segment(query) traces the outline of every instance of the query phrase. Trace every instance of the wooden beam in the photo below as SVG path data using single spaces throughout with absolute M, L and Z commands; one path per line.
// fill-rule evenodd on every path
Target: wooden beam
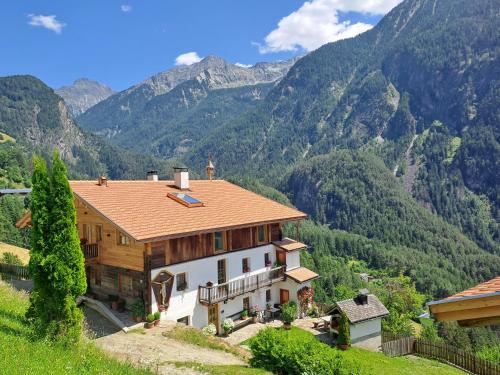
M 500 325 L 500 316 L 497 317 L 489 318 L 462 320 L 458 321 L 458 324 L 462 327 L 476 327 L 492 325 Z
M 437 313 L 433 314 L 437 321 L 464 320 L 500 317 L 500 309 L 496 306 L 490 306 L 486 307 L 474 309 L 460 310 Z
M 499 306 L 500 308 L 500 295 L 491 296 L 480 298 L 476 298 L 462 299 L 454 301 L 452 300 L 438 304 L 430 304 L 429 307 L 430 311 L 434 314 L 452 311 L 472 309 L 488 307 Z

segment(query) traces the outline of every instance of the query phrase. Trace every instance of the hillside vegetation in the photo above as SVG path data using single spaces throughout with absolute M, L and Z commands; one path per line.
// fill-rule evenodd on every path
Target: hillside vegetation
M 56 375 L 79 374 L 112 374 L 148 375 L 153 374 L 146 370 L 138 370 L 128 364 L 121 363 L 109 357 L 99 350 L 91 342 L 84 342 L 80 346 L 69 348 L 46 342 L 34 340 L 30 335 L 24 321 L 24 316 L 28 303 L 28 296 L 24 293 L 15 291 L 5 283 L 0 282 L 0 332 L 0 366 L 3 374 L 15 375 L 36 374 L 52 374 Z

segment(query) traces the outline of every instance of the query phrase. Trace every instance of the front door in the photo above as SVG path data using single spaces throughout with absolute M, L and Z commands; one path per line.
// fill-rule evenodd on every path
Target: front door
M 217 332 L 219 332 L 219 317 L 218 304 L 213 304 L 215 305 L 210 305 L 208 308 L 208 324 L 209 324 L 213 323 L 216 327 L 217 328 Z
M 276 251 L 277 260 L 279 264 L 284 265 L 286 264 L 286 255 L 285 251 L 279 250 Z
M 289 300 L 289 291 L 285 289 L 280 289 L 280 304 L 283 304 L 288 302 Z

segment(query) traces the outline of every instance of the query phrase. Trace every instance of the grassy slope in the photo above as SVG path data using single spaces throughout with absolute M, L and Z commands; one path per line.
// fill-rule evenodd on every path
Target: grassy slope
M 69 349 L 41 342 L 36 342 L 29 338 L 27 328 L 23 322 L 23 317 L 28 304 L 28 295 L 16 291 L 6 284 L 0 282 L 0 373 L 9 375 L 40 374 L 62 375 L 71 374 L 106 374 L 110 375 L 117 374 L 144 374 L 153 374 L 146 370 L 139 370 L 110 358 L 92 344 L 88 342 L 83 343 L 77 348 Z
M 8 244 L 1 242 L 0 243 L 0 258 L 2 257 L 3 253 L 4 253 L 8 252 L 18 256 L 24 265 L 27 265 L 29 261 L 29 250 L 27 249 Z
M 341 353 L 347 360 L 360 366 L 362 375 L 380 375 L 378 374 L 391 375 L 421 374 L 430 375 L 457 375 L 465 373 L 455 368 L 436 361 L 414 356 L 396 357 L 388 357 L 382 353 L 369 351 L 356 348 L 352 348 Z M 287 334 L 302 337 L 312 335 L 311 333 L 297 327 L 293 327 Z M 252 339 L 251 338 L 241 343 L 243 345 L 250 345 Z

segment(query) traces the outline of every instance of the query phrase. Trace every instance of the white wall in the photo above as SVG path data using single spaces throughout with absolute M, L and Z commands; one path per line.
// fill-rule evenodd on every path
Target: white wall
M 360 338 L 378 333 L 380 334 L 381 330 L 381 318 L 377 318 L 379 319 L 375 319 L 355 324 L 350 324 L 350 329 L 351 339 L 353 342 Z
M 246 250 L 222 253 L 218 255 L 155 269 L 150 272 L 153 280 L 161 271 L 165 270 L 172 274 L 186 272 L 188 287 L 185 291 L 177 291 L 176 281 L 174 281 L 168 310 L 162 314 L 162 319 L 175 320 L 186 316 L 190 316 L 190 324 L 201 328 L 207 324 L 208 314 L 206 307 L 198 303 L 198 285 L 205 285 L 210 281 L 217 284 L 217 260 L 226 259 L 227 275 L 227 281 L 230 281 L 243 278 L 266 270 L 264 259 L 264 254 L 268 251 L 272 263 L 276 261 L 274 245 L 270 244 Z M 220 321 L 227 316 L 242 311 L 242 298 L 248 295 L 243 295 L 227 302 L 228 304 L 220 303 L 220 310 L 225 310 L 221 315 Z M 265 307 L 265 287 L 253 293 L 249 293 L 252 305 L 258 304 L 261 308 Z M 242 274 L 242 258 L 250 257 L 250 264 L 251 272 Z M 272 297 L 277 299 L 275 303 L 279 303 L 279 290 L 272 290 Z M 153 299 L 152 308 L 153 312 L 157 310 L 156 303 Z
M 300 251 L 294 251 L 292 252 L 287 252 L 286 255 L 287 271 L 295 268 L 300 267 Z

